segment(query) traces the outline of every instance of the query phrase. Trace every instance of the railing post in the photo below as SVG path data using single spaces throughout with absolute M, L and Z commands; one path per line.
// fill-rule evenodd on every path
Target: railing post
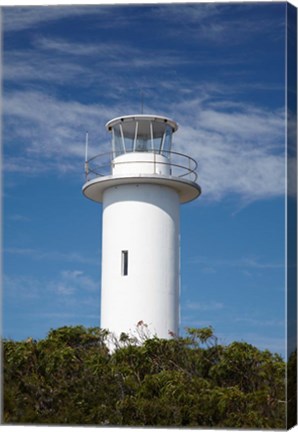
M 114 163 L 113 165 L 114 156 L 114 152 L 110 153 L 112 152 L 109 153 L 110 158 L 110 162 L 109 164 L 110 170 L 109 174 L 112 174 L 113 172 Z
M 85 164 L 85 174 L 86 182 L 88 179 L 89 170 L 88 165 L 88 161 L 86 161 Z
M 85 149 L 85 171 L 86 181 L 88 178 L 88 171 L 89 173 L 88 168 L 88 132 L 86 132 Z
M 168 155 L 170 170 L 170 174 L 172 177 L 172 153 L 169 149 L 168 154 Z

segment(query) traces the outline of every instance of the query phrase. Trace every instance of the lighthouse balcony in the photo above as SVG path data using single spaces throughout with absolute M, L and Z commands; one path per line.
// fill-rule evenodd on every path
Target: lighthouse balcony
M 178 195 L 181 203 L 191 201 L 201 194 L 200 186 L 196 183 L 197 177 L 197 162 L 189 156 L 172 150 L 172 136 L 179 126 L 173 121 L 165 117 L 150 115 L 137 114 L 113 119 L 106 124 L 106 128 L 112 134 L 112 151 L 97 155 L 88 160 L 87 155 L 87 140 L 86 142 L 85 169 L 86 181 L 83 187 L 83 193 L 89 198 L 97 202 L 102 202 L 105 190 L 112 187 L 118 188 L 124 185 L 133 185 L 139 187 L 145 184 L 174 189 Z
M 97 177 L 115 176 L 146 175 L 155 175 L 184 179 L 195 183 L 197 179 L 197 162 L 189 156 L 178 152 L 163 150 L 162 154 L 158 151 L 152 150 L 150 151 L 136 152 L 132 150 L 116 156 L 114 152 L 110 152 L 99 154 L 91 158 L 86 162 L 85 171 L 87 181 L 91 180 Z

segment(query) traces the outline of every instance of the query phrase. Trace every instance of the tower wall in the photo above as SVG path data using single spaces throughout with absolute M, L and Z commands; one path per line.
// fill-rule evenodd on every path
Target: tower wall
M 119 336 L 121 332 L 129 333 L 134 331 L 138 322 L 142 321 L 147 324 L 150 332 L 162 338 L 169 338 L 169 330 L 178 335 L 179 319 L 179 197 L 175 190 L 166 186 L 150 184 L 123 184 L 105 190 L 103 195 L 102 258 L 101 315 L 101 327 L 109 330 Z
M 132 152 L 117 157 L 113 160 L 112 167 L 112 175 L 122 175 L 139 174 L 137 175 L 145 174 L 149 174 L 170 175 L 170 163 L 169 159 L 162 155 L 157 154 L 153 153 L 137 152 L 136 153 Z

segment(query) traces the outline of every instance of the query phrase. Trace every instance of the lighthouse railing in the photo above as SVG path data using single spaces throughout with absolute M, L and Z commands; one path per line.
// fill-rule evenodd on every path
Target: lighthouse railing
M 108 152 L 99 154 L 94 156 L 87 161 L 87 167 L 86 176 L 87 180 L 97 177 L 104 177 L 112 174 L 112 167 L 119 164 L 152 164 L 152 172 L 148 172 L 148 175 L 152 174 L 156 174 L 156 167 L 162 165 L 168 166 L 170 169 L 170 177 L 182 178 L 193 181 L 197 181 L 197 170 L 198 164 L 196 160 L 189 156 L 178 152 L 163 150 L 162 155 L 165 156 L 164 160 L 157 159 L 156 156 L 161 153 L 153 150 L 145 154 L 151 153 L 155 154 L 154 155 L 152 160 L 144 159 L 141 156 L 142 152 L 140 152 L 140 160 L 125 161 L 117 160 L 115 156 L 115 152 Z M 128 153 L 139 153 L 133 151 Z

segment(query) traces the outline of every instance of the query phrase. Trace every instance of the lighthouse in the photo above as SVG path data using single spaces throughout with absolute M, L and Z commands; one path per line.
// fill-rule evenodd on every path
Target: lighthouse
M 106 124 L 106 129 L 111 135 L 111 152 L 98 155 L 88 160 L 86 151 L 86 180 L 82 190 L 86 197 L 102 205 L 102 256 L 101 279 L 101 327 L 107 329 L 118 338 L 122 332 L 132 335 L 140 321 L 146 325 L 150 334 L 167 339 L 179 333 L 180 256 L 180 205 L 196 199 L 202 191 L 197 183 L 196 161 L 189 156 L 172 150 L 172 138 L 178 127 L 176 122 L 166 117 L 154 115 L 137 114 L 114 118 Z

